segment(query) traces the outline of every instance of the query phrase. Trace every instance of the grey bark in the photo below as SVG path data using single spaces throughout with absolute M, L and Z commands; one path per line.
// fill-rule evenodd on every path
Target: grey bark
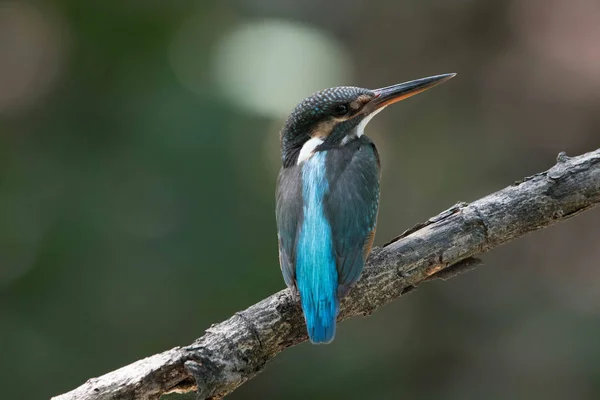
M 504 189 L 469 204 L 460 203 L 423 223 L 405 232 L 382 247 L 373 249 L 359 283 L 342 303 L 339 321 L 358 315 L 367 316 L 382 306 L 400 297 L 424 281 L 438 277 L 444 279 L 475 267 L 479 263 L 472 257 L 525 234 L 567 219 L 600 203 L 600 149 L 577 157 L 569 158 L 563 153 L 559 154 L 556 165 L 549 170 L 523 179 Z M 73 391 L 52 398 L 56 400 L 145 399 L 158 399 L 162 394 L 174 391 L 188 391 L 196 389 L 195 375 L 199 377 L 198 386 L 201 398 L 219 398 L 228 394 L 263 370 L 267 362 L 283 350 L 308 340 L 300 307 L 287 289 L 274 294 L 223 322 L 213 325 L 191 345 L 175 348 L 139 361 L 97 378 L 92 378 Z

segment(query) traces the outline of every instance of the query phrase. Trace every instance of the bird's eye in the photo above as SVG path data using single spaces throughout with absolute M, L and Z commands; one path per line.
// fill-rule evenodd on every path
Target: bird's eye
M 346 115 L 348 111 L 348 107 L 346 105 L 342 104 L 334 107 L 333 111 L 334 115 L 338 116 L 342 116 Z

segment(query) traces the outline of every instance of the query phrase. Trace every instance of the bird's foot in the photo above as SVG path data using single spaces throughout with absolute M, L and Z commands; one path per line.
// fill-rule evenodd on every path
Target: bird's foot
M 294 302 L 299 302 L 300 300 L 300 296 L 298 288 L 295 286 L 294 286 L 290 288 L 291 295 Z

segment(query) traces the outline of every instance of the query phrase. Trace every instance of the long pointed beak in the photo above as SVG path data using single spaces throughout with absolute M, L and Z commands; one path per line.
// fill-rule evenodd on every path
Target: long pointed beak
M 384 107 L 420 93 L 444 82 L 454 77 L 457 73 L 448 73 L 414 80 L 402 83 L 379 89 L 373 90 L 376 95 L 370 102 L 371 110 L 375 111 Z

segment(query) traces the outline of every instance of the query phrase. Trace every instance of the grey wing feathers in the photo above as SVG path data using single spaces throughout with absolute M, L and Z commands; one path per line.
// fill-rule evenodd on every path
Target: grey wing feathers
M 286 285 L 292 290 L 296 290 L 295 261 L 295 247 L 298 230 L 302 220 L 302 192 L 301 169 L 297 166 L 281 169 L 278 177 L 276 197 L 276 215 L 278 232 L 279 252 L 280 265 Z
M 358 281 L 372 243 L 378 211 L 379 193 L 379 177 L 380 171 L 378 153 L 370 140 L 364 137 L 357 141 L 357 149 L 349 148 L 330 153 L 331 165 L 336 165 L 337 171 L 333 173 L 330 179 L 330 192 L 326 202 L 326 209 L 332 228 L 337 258 L 339 288 L 338 292 L 341 298 Z

